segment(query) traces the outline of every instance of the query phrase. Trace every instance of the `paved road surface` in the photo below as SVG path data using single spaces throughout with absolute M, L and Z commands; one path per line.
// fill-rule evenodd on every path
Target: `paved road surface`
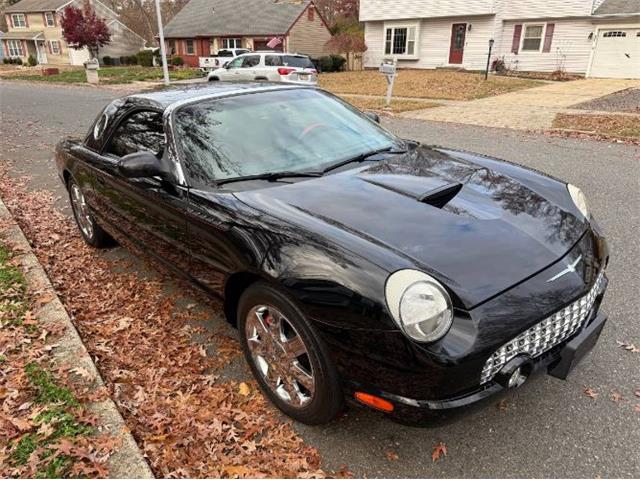
M 640 477 L 640 414 L 633 411 L 640 398 L 634 398 L 633 391 L 640 388 L 640 354 L 631 354 L 617 347 L 616 341 L 633 342 L 640 347 L 640 307 L 638 266 L 640 257 L 640 149 L 636 147 L 581 140 L 551 138 L 512 131 L 395 119 L 384 121 L 385 125 L 398 134 L 425 142 L 468 149 L 505 158 L 556 175 L 582 187 L 591 201 L 592 209 L 609 235 L 613 256 L 609 272 L 611 284 L 604 306 L 610 317 L 610 321 L 597 348 L 572 375 L 567 383 L 543 376 L 508 395 L 508 410 L 501 411 L 491 405 L 452 425 L 430 429 L 409 428 L 391 422 L 365 410 L 351 412 L 342 420 L 326 427 L 295 426 L 307 442 L 319 449 L 326 467 L 334 470 L 344 463 L 357 475 L 371 477 L 596 477 Z M 63 133 L 83 133 L 98 111 L 115 94 L 96 89 L 0 83 L 1 124 L 0 161 L 14 160 L 18 171 L 31 175 L 33 186 L 47 188 L 61 196 L 60 205 L 65 205 L 64 194 L 50 162 L 51 146 Z M 441 441 L 448 445 L 449 457 L 436 465 L 431 460 L 432 447 Z M 602 392 L 596 401 L 588 398 L 582 392 L 586 384 Z M 612 390 L 623 393 L 625 401 L 618 404 L 608 399 Z M 389 450 L 399 455 L 398 461 L 389 461 L 385 454 Z M 236 375 L 246 375 L 246 370 L 238 364 Z

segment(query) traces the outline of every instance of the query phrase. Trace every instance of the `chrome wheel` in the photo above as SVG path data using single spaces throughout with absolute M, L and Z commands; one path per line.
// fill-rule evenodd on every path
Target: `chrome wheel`
M 271 306 L 260 305 L 252 308 L 247 314 L 245 326 L 245 334 L 253 362 L 268 386 L 281 400 L 296 408 L 302 408 L 312 400 L 315 392 L 315 381 L 307 347 L 302 338 L 293 326 L 280 311 Z
M 82 193 L 79 187 L 76 183 L 72 183 L 70 189 L 70 194 L 73 211 L 79 227 L 83 234 L 89 239 L 93 238 L 94 231 L 93 222 L 88 206 Z

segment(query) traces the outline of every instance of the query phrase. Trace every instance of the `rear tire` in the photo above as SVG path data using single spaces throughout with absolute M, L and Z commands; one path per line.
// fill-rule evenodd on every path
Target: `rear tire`
M 94 218 L 79 186 L 72 178 L 68 182 L 68 189 L 70 201 L 75 221 L 85 242 L 89 245 L 95 248 L 106 248 L 114 245 L 116 243 L 111 236 L 98 225 Z
M 219 81 L 219 78 L 217 77 L 212 77 L 208 78 L 208 81 L 211 82 L 215 82 Z
M 238 322 L 243 352 L 255 378 L 266 396 L 282 411 L 295 420 L 310 425 L 325 424 L 335 419 L 343 408 L 343 394 L 335 366 L 323 341 L 293 302 L 277 289 L 263 282 L 259 282 L 250 286 L 241 296 L 238 307 Z

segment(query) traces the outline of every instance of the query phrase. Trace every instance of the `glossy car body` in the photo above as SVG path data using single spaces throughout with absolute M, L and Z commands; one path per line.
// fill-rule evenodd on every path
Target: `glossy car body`
M 72 178 L 80 187 L 99 224 L 121 242 L 135 245 L 216 296 L 223 297 L 228 320 L 234 324 L 238 299 L 243 290 L 259 279 L 274 285 L 293 299 L 326 344 L 337 367 L 346 397 L 362 391 L 387 400 L 394 405 L 393 415 L 404 420 L 418 420 L 426 412 L 441 412 L 473 403 L 508 388 L 502 371 L 484 384 L 480 381 L 487 361 L 501 346 L 592 292 L 585 319 L 571 335 L 533 358 L 522 356 L 527 375 L 547 369 L 563 378 L 578 359 L 571 353 L 578 348 L 582 356 L 597 339 L 605 320 L 598 310 L 608 282 L 603 274 L 609 257 L 608 246 L 595 220 L 583 217 L 567 193 L 566 183 L 513 164 L 466 152 L 412 144 L 406 155 L 376 156 L 361 164 L 352 164 L 321 177 L 244 182 L 210 187 L 195 184 L 185 174 L 184 161 L 174 137 L 174 116 L 184 105 L 237 95 L 259 95 L 275 91 L 305 91 L 301 87 L 261 84 L 217 84 L 203 88 L 178 89 L 131 96 L 111 103 L 99 117 L 84 140 L 65 140 L 55 149 L 60 176 L 67 185 Z M 391 273 L 406 269 L 423 270 L 447 287 L 455 314 L 451 328 L 443 338 L 427 345 L 409 339 L 391 316 L 385 300 L 385 285 Z M 103 152 L 121 121 L 137 111 L 153 111 L 162 116 L 171 181 L 154 178 L 123 178 L 118 172 L 118 159 Z

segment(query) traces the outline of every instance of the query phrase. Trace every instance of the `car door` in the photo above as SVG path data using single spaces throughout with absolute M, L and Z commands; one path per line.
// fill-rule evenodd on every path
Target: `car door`
M 158 177 L 148 178 L 126 178 L 119 174 L 117 166 L 119 162 L 126 161 L 126 155 L 145 150 L 160 155 L 166 154 L 162 111 L 136 109 L 125 116 L 116 127 L 105 144 L 99 159 L 101 167 L 96 170 L 94 186 L 97 214 L 119 232 L 125 241 L 131 241 L 176 269 L 184 272 L 188 270 L 189 254 L 186 242 L 186 223 L 183 212 L 187 205 L 187 192 L 184 186 L 173 184 Z
M 251 54 L 238 57 L 243 59 L 241 67 L 238 70 L 239 74 L 237 79 L 245 81 L 254 80 L 258 76 L 261 57 L 260 55 L 252 55 Z

